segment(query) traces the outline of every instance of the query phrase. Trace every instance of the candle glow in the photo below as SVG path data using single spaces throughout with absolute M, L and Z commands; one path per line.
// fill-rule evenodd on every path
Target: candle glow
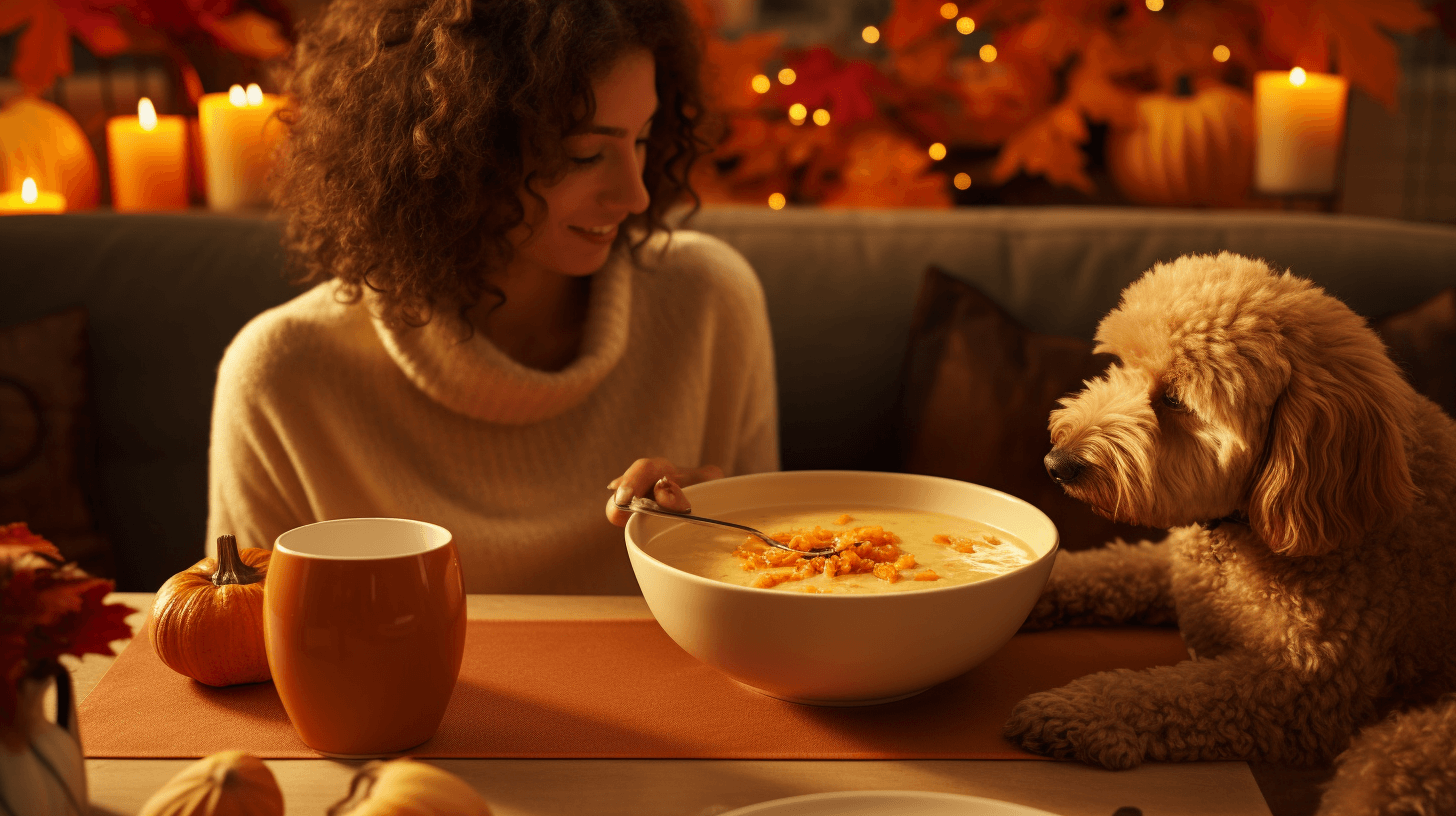
M 25 177 L 19 191 L 0 193 L 0 215 L 13 214 L 34 214 L 63 213 L 66 208 L 66 199 L 62 193 L 41 191 L 34 177 Z
M 208 206 L 216 210 L 236 210 L 267 206 L 270 175 L 276 149 L 285 136 L 284 127 L 277 114 L 283 103 L 282 97 L 265 93 L 254 83 L 245 90 L 241 85 L 232 85 L 226 93 L 205 93 L 198 103 L 198 131 L 202 145 L 203 170 Z
M 246 87 L 245 94 L 246 103 L 250 106 L 258 106 L 262 104 L 263 97 L 263 93 L 260 86 L 255 83 L 251 83 Z
M 187 128 L 183 118 L 175 115 L 159 116 L 150 98 L 142 97 L 138 102 L 136 116 L 115 116 L 105 122 L 112 205 L 117 212 L 187 209 L 189 203 L 187 141 Z
M 1292 85 L 1296 87 L 1300 87 L 1305 85 L 1307 81 L 1307 73 L 1300 67 L 1294 67 L 1289 74 L 1289 80 Z
M 1311 72 L 1297 67 L 1290 71 L 1259 71 L 1254 78 L 1256 148 L 1255 155 L 1255 188 L 1266 194 L 1291 195 L 1323 195 L 1335 191 L 1341 144 L 1344 133 L 1348 80 L 1341 76 Z
M 37 185 L 34 179 L 30 177 L 26 177 L 23 181 L 21 191 L 21 200 L 27 204 L 34 204 L 38 200 L 39 194 Z
M 245 107 L 247 104 L 247 96 L 242 86 L 234 84 L 229 88 L 228 97 L 228 101 L 235 107 Z
M 140 128 L 144 131 L 149 132 L 154 131 L 157 126 L 158 120 L 154 105 L 148 97 L 142 97 L 138 103 L 138 121 Z

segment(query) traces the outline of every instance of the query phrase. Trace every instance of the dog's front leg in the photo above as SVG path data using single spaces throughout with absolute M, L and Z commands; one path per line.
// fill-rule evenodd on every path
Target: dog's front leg
M 1266 660 L 1245 654 L 1227 654 L 1214 659 L 1194 660 L 1138 671 L 1124 669 L 1089 675 L 1060 688 L 1027 696 L 1014 707 L 1003 733 L 1015 743 L 1033 752 L 1119 769 L 1132 768 L 1145 760 L 1168 761 L 1259 760 L 1295 764 L 1327 760 L 1343 748 L 1368 705 L 1353 703 L 1347 692 L 1358 683 L 1350 676 L 1303 676 L 1291 667 L 1272 667 Z
M 1094 550 L 1059 553 L 1047 584 L 1022 629 L 1035 630 L 1061 625 L 1176 624 L 1176 614 L 1170 591 L 1170 542 L 1176 531 L 1164 542 L 1128 544 L 1118 540 Z

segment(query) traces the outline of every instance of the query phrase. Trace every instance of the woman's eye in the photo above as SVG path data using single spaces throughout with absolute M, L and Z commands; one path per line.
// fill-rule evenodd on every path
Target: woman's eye
M 572 162 L 578 165 L 584 166 L 594 164 L 602 158 L 602 153 L 598 153 L 594 155 L 585 157 L 571 157 Z
M 1162 397 L 1162 403 L 1171 410 L 1180 411 L 1185 409 L 1185 405 L 1173 391 L 1169 390 L 1164 393 Z

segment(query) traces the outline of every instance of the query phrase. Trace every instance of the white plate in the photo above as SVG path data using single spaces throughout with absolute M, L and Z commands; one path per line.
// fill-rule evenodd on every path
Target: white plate
M 752 805 L 725 813 L 720 816 L 1056 816 L 1045 811 L 988 798 L 947 793 L 912 791 L 848 791 L 797 796 Z

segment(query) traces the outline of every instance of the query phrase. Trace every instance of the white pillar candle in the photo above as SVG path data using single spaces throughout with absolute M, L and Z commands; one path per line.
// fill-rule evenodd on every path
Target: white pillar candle
M 1334 191 L 1344 129 L 1348 81 L 1340 76 L 1309 72 L 1296 68 L 1289 72 L 1275 71 L 1257 71 L 1254 82 L 1256 133 L 1255 187 L 1261 192 L 1271 194 L 1326 194 Z
M 182 116 L 157 116 L 150 100 L 143 96 L 138 102 L 138 116 L 113 116 L 106 125 L 113 208 L 118 211 L 134 211 L 184 209 L 188 207 L 187 127 Z
M 268 175 L 273 165 L 275 149 L 280 143 L 284 133 L 282 124 L 275 115 L 282 104 L 281 97 L 264 93 L 254 84 L 246 90 L 235 84 L 227 94 L 205 94 L 199 102 L 198 109 L 207 202 L 212 210 L 233 210 L 266 206 L 268 202 Z

